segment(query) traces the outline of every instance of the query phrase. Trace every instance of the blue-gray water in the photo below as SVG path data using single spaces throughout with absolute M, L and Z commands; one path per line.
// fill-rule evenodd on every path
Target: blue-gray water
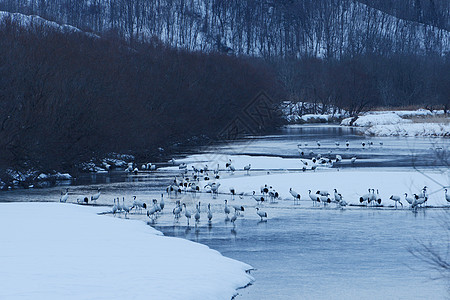
M 240 295 L 239 299 L 440 299 L 448 297 L 447 282 L 440 280 L 431 280 L 439 274 L 431 270 L 430 266 L 412 255 L 409 251 L 418 248 L 418 241 L 433 241 L 438 249 L 446 249 L 448 238 L 440 223 L 443 212 L 437 210 L 421 211 L 414 213 L 408 210 L 394 211 L 363 209 L 339 210 L 306 209 L 288 213 L 286 218 L 270 219 L 266 222 L 239 218 L 234 228 L 229 222 L 210 227 L 206 226 L 192 227 L 187 232 L 186 225 L 158 227 L 165 235 L 185 238 L 205 244 L 226 256 L 240 260 L 250 264 L 257 269 L 251 273 L 256 279 L 253 285 L 239 291 Z

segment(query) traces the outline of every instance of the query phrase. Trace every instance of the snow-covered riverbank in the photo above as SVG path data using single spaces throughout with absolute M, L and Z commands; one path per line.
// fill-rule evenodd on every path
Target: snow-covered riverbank
M 224 257 L 220 253 L 205 246 L 182 239 L 165 237 L 159 232 L 141 221 L 127 220 L 96 215 L 105 207 L 83 207 L 71 204 L 51 203 L 1 203 L 0 208 L 1 247 L 0 256 L 0 276 L 2 283 L 0 299 L 207 299 L 229 299 L 235 294 L 237 289 L 251 283 L 253 279 L 246 271 L 253 268 L 244 263 Z
M 343 120 L 340 125 L 360 127 L 363 134 L 374 136 L 435 136 L 446 137 L 450 136 L 450 117 L 446 117 L 443 115 L 443 111 L 437 111 L 433 113 L 425 110 L 420 109 L 415 111 L 401 111 L 379 112 L 369 112 L 361 116 L 354 118 L 347 118 Z M 416 120 L 412 122 L 411 118 L 416 118 Z M 439 119 L 434 119 L 432 118 L 439 116 Z

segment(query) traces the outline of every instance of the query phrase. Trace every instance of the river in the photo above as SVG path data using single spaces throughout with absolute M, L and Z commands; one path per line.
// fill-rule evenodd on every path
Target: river
M 292 207 L 290 202 L 281 202 L 272 208 L 277 211 L 276 216 L 262 222 L 248 211 L 233 225 L 218 214 L 222 211 L 222 200 L 214 204 L 215 221 L 209 226 L 203 219 L 198 226 L 186 226 L 184 219 L 174 223 L 172 215 L 173 200 L 167 199 L 168 212 L 151 225 L 167 235 L 184 238 L 205 244 L 226 256 L 246 262 L 256 268 L 251 272 L 256 281 L 249 287 L 239 290 L 238 299 L 375 299 L 383 298 L 398 299 L 448 298 L 448 283 L 441 280 L 432 280 L 437 274 L 425 263 L 411 254 L 410 250 L 417 248 L 419 241 L 432 241 L 438 249 L 445 248 L 448 243 L 441 221 L 447 210 L 435 209 L 425 209 L 414 212 L 408 209 L 390 210 L 349 207 L 345 209 L 314 209 L 306 205 L 300 209 Z M 430 138 L 378 137 L 370 138 L 359 135 L 353 128 L 325 125 L 316 126 L 306 125 L 286 127 L 271 135 L 252 137 L 237 141 L 217 143 L 206 147 L 191 148 L 177 155 L 175 159 L 198 153 L 208 156 L 246 155 L 260 157 L 298 158 L 302 150 L 307 157 L 312 152 L 330 156 L 341 155 L 344 160 L 332 168 L 353 169 L 419 169 L 447 170 L 442 160 L 438 159 L 440 149 L 448 149 L 450 145 L 448 139 Z M 113 197 L 125 197 L 130 200 L 134 194 L 141 199 L 157 198 L 180 171 L 165 169 L 133 176 L 119 172 L 86 176 L 77 180 L 70 188 L 71 200 L 75 202 L 76 195 L 89 195 L 101 187 L 102 195 L 99 204 L 111 205 Z M 62 186 L 45 189 L 14 190 L 0 194 L 3 201 L 58 201 Z M 209 201 L 210 195 L 200 195 L 191 201 Z M 252 176 L 265 174 L 267 170 L 253 171 Z M 146 216 L 131 215 L 128 217 L 148 220 Z M 357 156 L 357 162 L 350 163 L 349 158 Z M 281 173 L 285 170 L 270 170 Z

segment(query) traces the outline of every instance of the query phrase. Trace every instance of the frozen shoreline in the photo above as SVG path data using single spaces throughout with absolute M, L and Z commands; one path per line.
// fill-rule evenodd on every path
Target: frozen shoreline
M 366 135 L 375 136 L 414 136 L 441 137 L 450 137 L 450 122 L 426 122 L 428 117 L 432 118 L 436 116 L 443 116 L 443 111 L 432 112 L 421 109 L 414 111 L 399 111 L 369 112 L 356 118 L 347 118 L 341 121 L 341 126 L 352 126 L 361 128 L 361 132 Z M 417 122 L 413 122 L 410 118 L 413 117 L 424 118 Z
M 4 229 L 2 235 L 2 248 L 0 259 L 3 287 L 0 291 L 0 298 L 15 299 L 43 298 L 50 299 L 90 299 L 94 298 L 119 299 L 229 299 L 236 295 L 238 289 L 251 283 L 254 279 L 246 272 L 253 268 L 249 265 L 226 257 L 204 245 L 177 238 L 165 237 L 158 231 L 140 221 L 127 220 L 96 215 L 104 208 L 55 203 L 2 203 L 0 211 L 0 226 Z

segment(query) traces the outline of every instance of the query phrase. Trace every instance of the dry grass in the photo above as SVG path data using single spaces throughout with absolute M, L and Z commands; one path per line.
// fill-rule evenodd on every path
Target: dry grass
M 408 111 L 412 111 L 420 109 L 424 109 L 424 107 L 422 106 L 414 105 L 411 105 L 407 106 L 389 107 L 381 106 L 372 108 L 371 111 L 401 111 L 403 110 Z

